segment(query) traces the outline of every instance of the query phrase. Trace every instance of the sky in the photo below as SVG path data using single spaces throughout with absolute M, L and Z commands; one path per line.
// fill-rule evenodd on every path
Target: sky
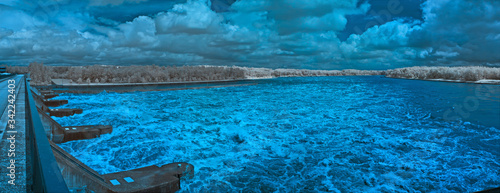
M 453 66 L 474 65 L 500 67 L 500 55 L 497 50 L 500 46 L 500 1 L 496 0 L 162 0 L 1 0 L 0 5 L 0 64 L 15 65 L 26 65 L 33 62 L 56 65 L 91 65 L 95 64 L 112 65 L 212 65 L 312 69 L 388 69 L 412 66 Z

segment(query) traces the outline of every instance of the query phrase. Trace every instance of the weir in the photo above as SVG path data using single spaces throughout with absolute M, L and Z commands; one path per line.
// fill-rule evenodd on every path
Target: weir
M 42 92 L 32 88 L 32 94 L 35 100 L 37 110 L 40 116 L 46 133 L 50 140 L 56 143 L 63 143 L 69 141 L 86 139 L 90 139 L 98 137 L 102 134 L 112 133 L 112 126 L 108 125 L 97 125 L 75 126 L 62 126 L 50 117 L 54 116 L 54 112 L 59 112 L 61 109 L 52 109 L 48 108 L 46 104 L 52 102 L 43 99 L 45 94 L 49 92 Z M 65 111 L 59 113 L 58 116 L 69 116 L 74 114 L 76 112 L 81 113 L 84 111 L 81 109 L 63 109 L 61 110 L 66 110 L 66 114 Z M 67 111 L 71 111 L 73 113 L 67 113 Z M 64 100 L 65 104 L 67 103 L 67 100 Z
M 27 185 L 11 186 L 2 184 L 0 191 L 57 192 L 174 192 L 180 189 L 180 180 L 185 177 L 190 178 L 194 176 L 194 168 L 191 164 L 182 162 L 168 164 L 161 166 L 150 166 L 108 174 L 100 174 L 89 167 L 65 151 L 56 144 L 68 141 L 94 138 L 112 132 L 112 127 L 104 125 L 62 126 L 50 117 L 50 110 L 47 106 L 56 106 L 67 103 L 67 101 L 46 99 L 54 97 L 54 93 L 47 91 L 40 92 L 30 86 L 29 78 L 23 76 L 16 92 L 22 96 L 17 98 L 16 106 L 24 108 L 18 112 L 19 126 L 16 141 L 25 141 L 25 145 L 20 142 L 17 142 L 19 154 L 17 160 L 17 183 Z M 21 157 L 22 152 L 26 153 L 25 159 Z M 2 154 L 2 160 L 9 159 Z M 5 146 L 4 142 L 8 140 L 2 140 L 2 147 Z M 8 133 L 1 131 L 4 136 Z
M 90 84 L 54 84 L 46 86 L 40 86 L 36 87 L 39 88 L 41 93 L 44 93 L 44 99 L 47 99 L 59 93 L 99 93 L 104 91 L 119 92 L 149 91 L 177 90 L 209 88 L 226 87 L 243 86 L 256 85 L 257 83 L 252 80 L 221 80 L 217 81 L 201 81 L 179 82 L 170 82 L 148 83 L 112 83 Z

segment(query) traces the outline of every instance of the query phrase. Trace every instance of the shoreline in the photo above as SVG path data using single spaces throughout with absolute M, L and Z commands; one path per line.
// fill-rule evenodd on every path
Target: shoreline
M 500 80 L 486 79 L 484 79 L 476 81 L 455 80 L 447 79 L 416 79 L 400 77 L 390 77 L 386 75 L 384 75 L 384 77 L 389 78 L 401 79 L 410 80 L 415 80 L 430 81 L 441 82 L 460 83 L 479 84 L 499 85 L 500 85 Z
M 61 79 L 54 79 L 52 80 L 53 84 L 49 85 L 35 85 L 38 86 L 47 86 L 66 87 L 75 86 L 77 87 L 82 86 L 80 87 L 95 86 L 140 86 L 161 85 L 166 85 L 185 84 L 201 84 L 214 83 L 235 82 L 247 80 L 251 80 L 249 79 L 237 79 L 223 80 L 201 81 L 191 81 L 169 82 L 159 82 L 137 83 L 66 83 Z
M 147 91 L 178 90 L 192 89 L 211 88 L 241 86 L 246 86 L 257 85 L 256 81 L 261 80 L 280 78 L 307 77 L 327 77 L 325 76 L 281 76 L 277 77 L 271 76 L 257 77 L 253 76 L 242 79 L 221 80 L 209 81 L 193 81 L 171 82 L 160 82 L 138 83 L 89 83 L 85 84 L 72 82 L 66 79 L 53 79 L 51 85 L 34 85 L 37 89 L 44 90 L 51 90 L 57 93 L 99 93 L 104 91 L 109 92 L 124 92 Z M 345 76 L 381 76 L 385 78 L 390 78 L 412 80 L 432 81 L 441 82 L 462 83 L 477 84 L 500 85 L 500 80 L 488 79 L 484 79 L 476 81 L 453 80 L 449 79 L 422 79 L 398 77 L 393 77 L 386 75 L 342 75 Z
M 254 85 L 258 84 L 253 80 L 241 79 L 236 80 L 229 80 L 207 81 L 174 82 L 142 83 L 106 83 L 74 84 L 60 84 L 44 85 L 40 85 L 34 86 L 40 90 L 50 90 L 56 93 L 99 93 L 104 91 L 107 92 L 116 92 L 120 93 L 124 92 L 147 91 L 177 90 L 209 88 L 229 87 L 236 86 L 247 86 Z
M 363 70 L 353 69 L 331 70 L 295 69 L 277 68 L 277 69 L 234 66 L 210 66 L 206 65 L 192 66 L 158 66 L 154 65 L 134 66 L 108 66 L 104 65 L 82 66 L 77 67 L 71 66 L 46 66 L 41 63 L 34 62 L 27 67 L 11 67 L 7 69 L 13 73 L 31 73 L 32 81 L 32 85 L 41 86 L 82 87 L 97 86 L 95 87 L 114 86 L 139 86 L 162 85 L 189 84 L 201 84 L 217 82 L 259 80 L 283 77 L 307 77 L 330 76 L 367 76 L 380 75 L 390 78 L 394 78 L 449 82 L 483 84 L 491 84 L 496 85 L 500 84 L 500 68 L 481 66 L 461 66 L 451 67 L 441 66 L 437 67 L 425 66 L 418 66 L 381 70 Z M 37 69 L 45 69 L 46 72 L 42 73 Z

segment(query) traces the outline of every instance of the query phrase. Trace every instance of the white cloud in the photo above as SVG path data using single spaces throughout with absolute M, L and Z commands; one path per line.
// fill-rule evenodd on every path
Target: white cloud
M 347 41 L 342 43 L 341 49 L 347 58 L 377 58 L 373 63 L 378 60 L 384 61 L 409 65 L 481 65 L 498 63 L 500 56 L 492 50 L 500 46 L 500 41 L 490 37 L 496 37 L 500 29 L 500 1 L 475 1 L 459 0 L 455 1 L 445 0 L 428 0 L 423 5 L 424 22 L 398 20 L 386 23 L 382 25 L 372 27 L 360 35 L 352 34 Z
M 129 22 L 118 22 L 101 18 L 95 18 L 88 14 L 63 10 L 52 13 L 50 18 L 44 19 L 22 10 L 0 5 L 0 52 L 4 62 L 14 62 L 27 63 L 34 61 L 49 63 L 91 64 L 97 63 L 110 64 L 189 64 L 236 65 L 258 66 L 278 68 L 388 68 L 412 65 L 451 65 L 455 64 L 496 65 L 500 63 L 500 56 L 495 52 L 500 45 L 500 2 L 488 0 L 478 1 L 459 0 L 453 1 L 428 0 L 423 6 L 425 21 L 398 20 L 375 26 L 360 34 L 351 35 L 345 42 L 341 42 L 336 34 L 346 26 L 346 14 L 363 14 L 368 10 L 369 4 L 360 4 L 355 0 L 346 1 L 312 0 L 255 0 L 237 1 L 229 8 L 229 12 L 217 13 L 210 9 L 210 2 L 205 0 L 191 0 L 183 3 L 175 5 L 172 9 L 148 16 L 139 16 Z M 134 1 L 117 0 L 100 2 L 104 5 L 113 5 L 138 2 Z
M 359 35 L 355 34 L 351 35 L 345 43 L 344 41 L 344 46 L 348 47 L 348 44 L 351 44 L 351 47 L 357 47 L 365 49 L 375 50 L 380 49 L 394 49 L 407 46 L 410 36 L 413 31 L 420 30 L 419 22 L 417 21 L 411 23 L 403 22 L 400 20 L 386 23 L 380 26 L 375 26 L 369 29 L 363 33 Z
M 425 22 L 422 26 L 422 28 L 432 34 L 428 40 L 435 51 L 435 55 L 462 61 L 477 65 L 482 65 L 486 63 L 498 63 L 500 56 L 496 53 L 495 48 L 500 46 L 500 40 L 487 39 L 489 37 L 498 35 L 500 28 L 500 1 L 487 0 L 479 1 L 470 1 L 462 0 L 460 1 L 427 1 L 423 7 Z
M 311 10 L 324 5 L 307 1 L 298 2 L 307 6 L 310 10 L 306 13 L 301 13 L 306 19 L 302 21 L 300 16 L 292 19 L 299 20 L 313 33 L 280 34 L 275 25 L 268 25 L 274 23 L 274 18 L 282 18 L 286 20 L 284 11 L 273 12 L 273 18 L 269 18 L 266 10 L 244 13 L 233 12 L 219 14 L 210 9 L 210 3 L 203 0 L 195 0 L 176 5 L 170 10 L 159 13 L 152 17 L 148 16 L 140 16 L 131 21 L 112 26 L 114 22 L 105 22 L 108 26 L 97 25 L 102 19 L 83 14 L 73 13 L 66 11 L 53 13 L 54 17 L 49 20 L 45 20 L 34 27 L 27 29 L 25 25 L 13 29 L 14 33 L 7 37 L 8 33 L 2 33 L 5 47 L 17 47 L 12 52 L 14 56 L 4 61 L 30 62 L 36 60 L 47 63 L 112 63 L 116 62 L 137 63 L 160 63 L 179 62 L 189 64 L 219 64 L 230 65 L 234 64 L 259 66 L 280 65 L 298 66 L 307 65 L 302 63 L 317 63 L 326 61 L 333 58 L 339 58 L 335 55 L 339 42 L 333 30 L 342 28 L 345 24 L 343 13 L 356 11 L 357 7 L 352 9 L 352 2 L 345 4 L 328 4 L 329 8 L 319 15 Z M 329 27 L 321 28 L 322 22 L 327 22 L 328 17 L 335 17 L 341 20 L 328 23 Z M 22 11 L 18 11 L 20 15 L 25 16 L 29 20 L 38 21 Z M 125 1 L 107 1 L 102 4 L 111 4 L 126 3 Z M 249 22 L 247 15 L 258 15 L 256 19 Z M 15 28 L 15 24 L 4 24 L 7 29 Z M 282 6 L 268 1 L 276 8 Z M 98 34 L 90 33 L 89 28 Z M 339 12 L 332 13 L 335 9 Z
M 118 46 L 139 47 L 148 47 L 155 46 L 158 40 L 156 34 L 156 28 L 154 20 L 152 18 L 145 16 L 140 16 L 136 18 L 131 22 L 127 22 L 118 26 L 119 31 L 109 31 L 108 35 L 111 41 Z
M 172 9 L 167 12 L 162 12 L 157 15 L 155 20 L 157 27 L 158 33 L 180 33 L 195 34 L 216 33 L 221 32 L 221 24 L 223 20 L 222 16 L 219 15 L 210 9 L 209 5 L 203 1 L 189 1 L 184 4 L 179 4 L 175 5 Z

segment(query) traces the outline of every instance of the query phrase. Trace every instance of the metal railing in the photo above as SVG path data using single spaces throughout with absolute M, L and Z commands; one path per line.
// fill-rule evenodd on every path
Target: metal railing
M 38 114 L 37 108 L 30 89 L 29 74 L 25 76 L 26 118 L 26 132 L 28 141 L 27 144 L 27 150 L 31 156 L 29 157 L 30 161 L 28 167 L 30 168 L 32 179 L 32 186 L 28 188 L 27 192 L 44 192 L 51 193 L 55 192 L 68 193 L 69 190 L 64 180 L 53 153 L 39 115 Z

